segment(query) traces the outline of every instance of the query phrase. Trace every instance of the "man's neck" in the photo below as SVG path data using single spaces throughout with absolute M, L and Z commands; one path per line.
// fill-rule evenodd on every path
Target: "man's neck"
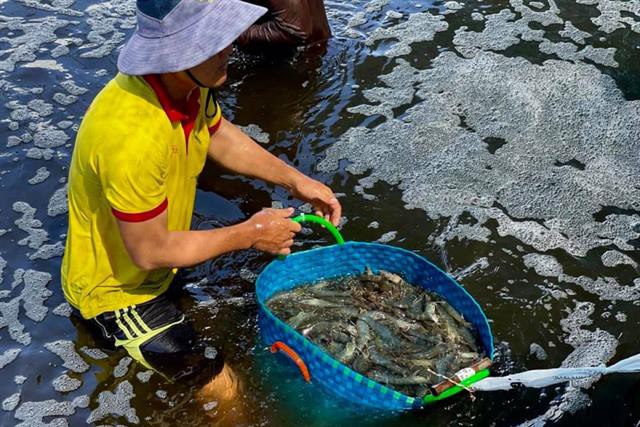
M 189 95 L 197 86 L 181 72 L 177 73 L 160 74 L 159 78 L 167 92 L 168 95 L 171 99 L 171 101 L 178 105 L 183 104 L 187 99 Z

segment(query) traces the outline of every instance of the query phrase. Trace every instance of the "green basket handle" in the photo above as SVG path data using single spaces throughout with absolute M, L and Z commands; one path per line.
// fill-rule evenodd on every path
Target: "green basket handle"
M 335 226 L 329 221 L 320 216 L 309 214 L 305 214 L 303 213 L 291 219 L 293 221 L 298 223 L 309 222 L 316 223 L 321 225 L 325 227 L 331 234 L 334 238 L 338 244 L 344 244 L 345 241 L 341 234 Z
M 309 214 L 304 214 L 304 213 L 292 218 L 291 220 L 298 223 L 310 222 L 319 224 L 323 226 L 328 230 L 339 245 L 343 245 L 345 242 L 344 238 L 334 225 L 329 221 L 320 216 Z M 277 258 L 280 260 L 283 260 L 287 257 L 284 255 L 279 255 Z

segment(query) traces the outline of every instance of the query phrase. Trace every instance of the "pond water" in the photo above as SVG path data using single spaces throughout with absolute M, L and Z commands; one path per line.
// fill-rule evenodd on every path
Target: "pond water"
M 228 81 L 220 95 L 225 115 L 273 152 L 306 173 L 330 184 L 344 205 L 343 233 L 348 240 L 377 241 L 413 250 L 457 277 L 486 311 L 496 340 L 496 375 L 540 368 L 608 364 L 640 352 L 638 333 L 640 296 L 640 0 L 523 1 L 328 1 L 326 5 L 334 35 L 324 51 L 266 58 L 234 55 Z M 0 0 L 0 325 L 0 425 L 86 424 L 199 425 L 228 422 L 227 414 L 213 402 L 203 405 L 184 384 L 171 384 L 134 363 L 121 351 L 103 351 L 84 327 L 71 319 L 60 288 L 59 270 L 66 230 L 66 177 L 76 131 L 87 106 L 114 73 L 118 50 L 135 26 L 133 0 Z M 225 256 L 183 272 L 177 292 L 183 305 L 207 340 L 222 348 L 244 382 L 243 398 L 233 409 L 250 425 L 545 425 L 637 425 L 640 419 L 640 376 L 616 375 L 539 390 L 463 394 L 419 412 L 395 414 L 354 407 L 305 382 L 288 361 L 270 354 L 258 337 L 254 280 L 271 258 L 251 251 Z M 201 229 L 236 223 L 267 205 L 306 207 L 261 182 L 229 176 L 208 166 L 202 177 L 192 226 Z M 296 251 L 330 242 L 320 229 L 300 236 Z

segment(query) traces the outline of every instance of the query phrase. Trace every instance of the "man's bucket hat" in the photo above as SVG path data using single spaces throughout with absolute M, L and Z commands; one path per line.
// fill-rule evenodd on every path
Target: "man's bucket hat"
M 120 53 L 117 64 L 120 72 L 130 75 L 140 75 L 166 73 L 186 70 L 202 63 L 227 47 L 252 24 L 268 10 L 265 8 L 238 0 L 137 0 L 137 28 Z

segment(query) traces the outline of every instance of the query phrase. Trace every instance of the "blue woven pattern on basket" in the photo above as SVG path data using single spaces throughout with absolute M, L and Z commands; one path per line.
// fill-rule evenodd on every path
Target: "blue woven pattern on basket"
M 493 338 L 486 318 L 480 307 L 470 294 L 449 276 L 425 259 L 409 251 L 388 245 L 357 242 L 348 242 L 343 245 L 335 245 L 292 254 L 285 259 L 272 261 L 259 276 L 256 283 L 256 291 L 260 308 L 259 323 L 263 338 L 269 345 L 276 341 L 282 341 L 296 351 L 308 367 L 313 382 L 325 386 L 328 390 L 345 398 L 352 402 L 384 409 L 409 409 L 420 405 L 420 400 L 405 395 L 367 378 L 343 365 L 274 315 L 266 308 L 265 303 L 274 294 L 324 279 L 361 274 L 367 266 L 377 273 L 380 269 L 400 274 L 408 282 L 425 288 L 441 296 L 476 327 L 486 354 L 493 359 Z

